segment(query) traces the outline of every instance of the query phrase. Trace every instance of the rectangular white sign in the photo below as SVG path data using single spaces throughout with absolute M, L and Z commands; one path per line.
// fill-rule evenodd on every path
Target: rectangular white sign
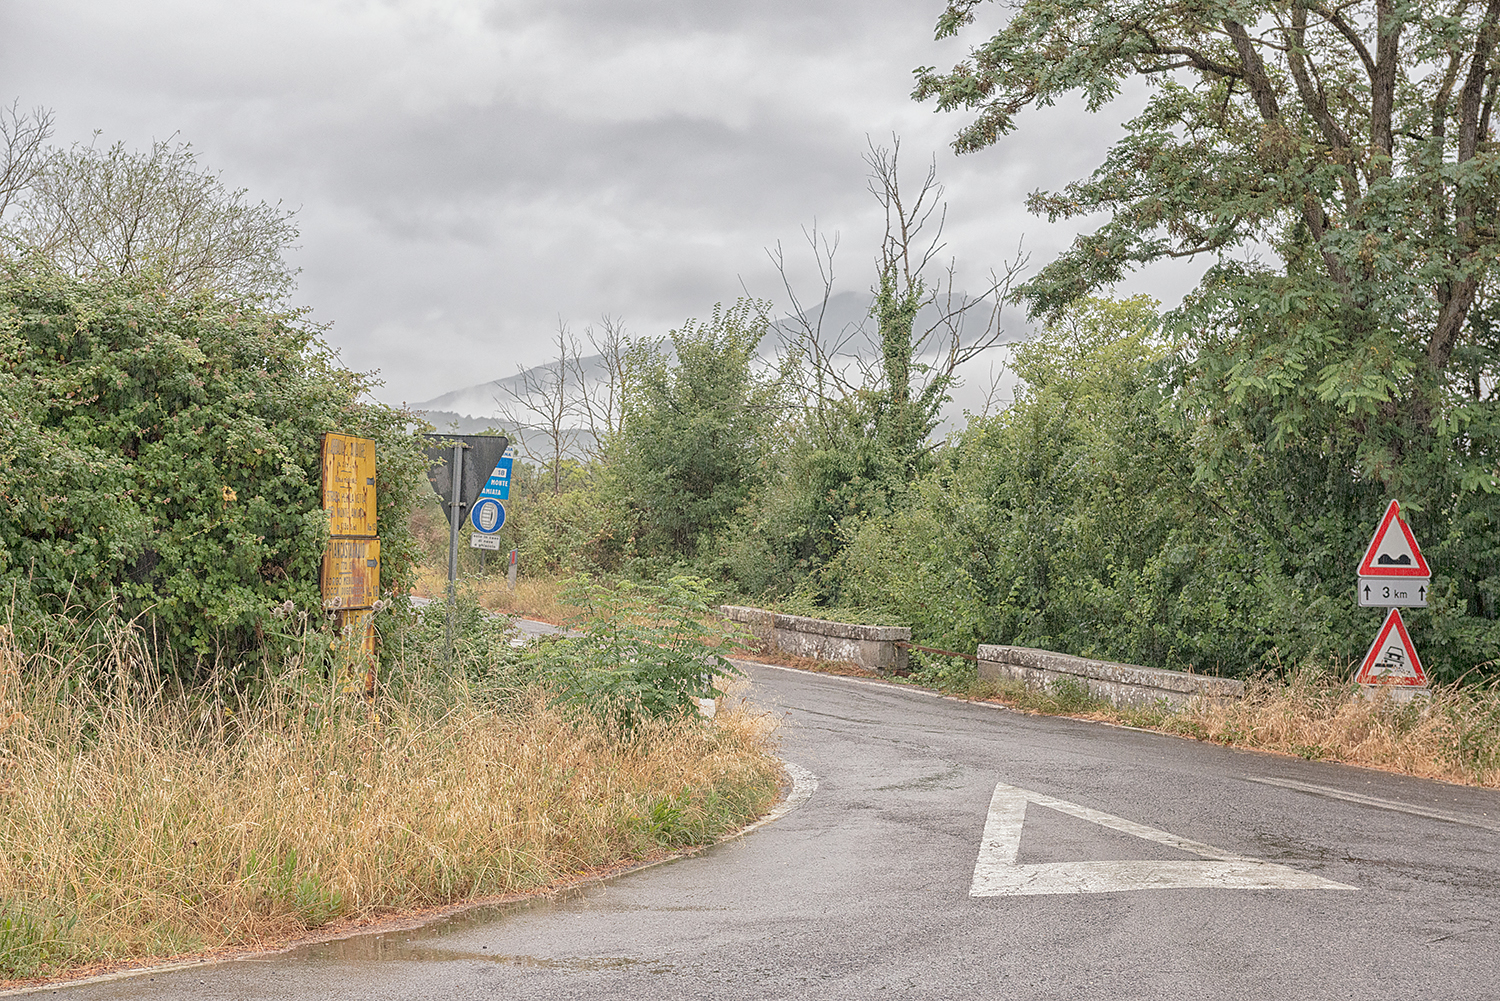
M 1427 594 L 1430 589 L 1430 578 L 1359 577 L 1357 585 L 1357 595 L 1358 605 L 1364 607 L 1427 607 Z
M 470 540 L 470 544 L 471 548 L 498 551 L 501 549 L 501 541 L 498 535 L 489 535 L 477 533 L 471 533 Z

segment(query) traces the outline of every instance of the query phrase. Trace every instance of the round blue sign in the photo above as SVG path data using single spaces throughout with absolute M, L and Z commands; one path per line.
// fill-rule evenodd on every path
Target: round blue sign
M 483 497 L 472 507 L 470 517 L 471 523 L 476 530 L 485 534 L 492 534 L 502 527 L 506 518 L 506 512 L 504 506 L 498 500 L 488 497 Z

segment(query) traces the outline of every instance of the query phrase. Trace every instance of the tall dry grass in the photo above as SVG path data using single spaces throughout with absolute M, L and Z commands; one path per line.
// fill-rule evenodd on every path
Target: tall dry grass
M 1492 686 L 1446 686 L 1433 689 L 1430 695 L 1403 704 L 1384 691 L 1365 692 L 1334 667 L 1303 665 L 1284 678 L 1262 677 L 1248 681 L 1243 699 L 1226 703 L 1193 703 L 1186 706 L 1118 707 L 1091 695 L 1082 683 L 1062 682 L 1040 691 L 1019 682 L 974 681 L 955 694 L 1001 703 L 1023 711 L 1072 716 L 1144 727 L 1229 745 L 1297 755 L 1307 759 L 1334 761 L 1467 785 L 1500 786 L 1500 693 Z
M 1493 687 L 1445 686 L 1434 688 L 1430 696 L 1400 703 L 1383 691 L 1364 692 L 1331 669 L 1302 668 L 1283 681 L 1265 678 L 1250 681 L 1242 701 L 1217 705 L 1197 705 L 1162 721 L 1164 728 L 1223 743 L 1293 754 L 1306 758 L 1338 761 L 1462 784 L 1500 787 L 1500 694 Z
M 0 979 L 48 974 L 73 965 L 256 943 L 302 932 L 333 920 L 539 887 L 577 873 L 687 844 L 708 842 L 766 810 L 773 799 L 780 771 L 768 748 L 769 727 L 743 709 L 724 712 L 710 725 L 696 719 L 648 722 L 632 733 L 613 732 L 589 717 L 562 714 L 539 691 L 482 692 L 439 674 L 368 702 L 349 686 L 293 669 L 252 697 L 235 700 L 174 692 L 151 682 L 148 660 L 126 633 L 85 660 L 20 649 L 0 635 Z
M 461 589 L 486 609 L 504 615 L 534 619 L 560 625 L 578 613 L 578 609 L 562 600 L 563 584 L 555 578 L 529 576 L 519 577 L 514 591 L 509 586 L 502 568 L 484 576 L 469 575 L 462 578 Z M 446 568 L 421 567 L 412 593 L 422 597 L 440 601 L 446 594 L 447 581 Z

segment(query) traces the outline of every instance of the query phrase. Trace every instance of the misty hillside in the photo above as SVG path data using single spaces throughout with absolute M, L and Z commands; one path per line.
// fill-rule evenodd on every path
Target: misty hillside
M 520 393 L 527 377 L 542 383 L 557 364 L 552 362 L 451 391 L 411 406 L 440 430 L 475 434 L 496 426 L 506 403 L 515 403 L 510 393 Z M 798 318 L 788 317 L 775 323 L 759 347 L 760 356 L 769 360 L 777 355 L 783 338 L 791 337 L 804 325 L 820 324 L 825 343 L 843 342 L 841 353 L 853 359 L 879 357 L 879 350 L 873 339 L 874 326 L 869 317 L 874 298 L 868 293 L 841 292 L 830 297 L 820 319 L 816 307 L 809 309 Z M 973 408 L 989 384 L 988 370 L 982 361 L 974 371 L 965 373 L 965 384 L 954 392 L 953 417 L 966 408 Z M 579 359 L 586 381 L 600 382 L 606 377 L 602 357 L 596 354 Z M 921 330 L 937 321 L 937 310 L 930 306 L 917 315 L 916 328 Z M 989 317 L 988 305 L 978 305 L 973 312 L 973 329 L 978 330 Z M 1018 325 L 1005 342 L 1024 339 L 1025 331 Z

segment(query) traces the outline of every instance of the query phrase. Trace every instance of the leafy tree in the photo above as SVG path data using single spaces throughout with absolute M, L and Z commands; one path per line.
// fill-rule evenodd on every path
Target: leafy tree
M 567 580 L 563 599 L 579 610 L 569 623 L 574 634 L 535 646 L 528 657 L 552 683 L 561 702 L 612 720 L 629 731 L 646 719 L 697 712 L 695 700 L 716 698 L 715 677 L 742 674 L 722 656 L 730 646 L 724 627 L 707 625 L 713 621 L 708 581 L 690 576 L 674 576 L 653 584 L 623 580 L 603 582 L 586 575 Z
M 367 401 L 370 378 L 342 369 L 314 329 L 290 316 L 203 294 L 175 295 L 140 277 L 80 281 L 35 257 L 0 263 L 0 585 L 23 628 L 97 616 L 140 617 L 160 645 L 164 660 L 188 676 L 214 662 L 255 666 L 275 625 L 267 616 L 285 601 L 320 618 L 319 565 L 329 529 L 320 496 L 321 435 L 334 430 L 375 438 L 378 446 L 377 515 L 382 541 L 382 584 L 397 591 L 408 583 L 417 552 L 405 520 L 426 461 L 408 413 Z
M 250 203 L 244 189 L 229 190 L 217 174 L 201 167 L 190 144 L 158 140 L 145 152 L 132 151 L 119 142 L 105 149 L 90 145 L 42 152 L 36 148 L 38 133 L 50 131 L 50 119 L 39 114 L 20 121 L 13 112 L 5 137 L 10 160 L 20 165 L 10 191 L 10 220 L 0 219 L 0 235 L 21 253 L 38 252 L 72 275 L 103 277 L 152 273 L 163 287 L 172 293 L 209 292 L 221 297 L 282 299 L 292 291 L 295 273 L 282 257 L 298 237 L 292 213 L 278 204 Z
M 1332 406 L 1358 423 L 1373 443 L 1361 451 L 1361 466 L 1399 492 L 1414 486 L 1401 463 L 1412 431 L 1425 438 L 1442 414 L 1447 393 L 1493 385 L 1495 358 L 1470 316 L 1486 299 L 1500 242 L 1496 219 L 1500 164 L 1490 128 L 1500 71 L 1495 55 L 1500 3 L 1461 0 L 1445 5 L 1269 0 L 1182 5 L 1086 0 L 1024 0 L 1004 28 L 948 73 L 919 69 L 915 97 L 980 112 L 954 142 L 958 151 L 977 150 L 1016 128 L 1019 113 L 1077 91 L 1095 111 L 1117 96 L 1126 78 L 1153 84 L 1151 100 L 1090 179 L 1031 197 L 1031 208 L 1054 219 L 1108 212 L 1110 219 L 1031 279 L 1022 290 L 1041 312 L 1116 281 L 1137 264 L 1265 244 L 1280 256 L 1282 268 L 1226 263 L 1210 272 L 1184 318 L 1201 333 L 1195 345 L 1231 403 L 1270 401 L 1281 410 L 1271 425 L 1275 435 L 1292 434 L 1311 406 Z M 951 0 L 937 27 L 940 37 L 971 23 L 981 0 Z
M 658 343 L 638 341 L 630 348 L 631 381 L 622 408 L 616 472 L 638 525 L 638 544 L 643 554 L 692 560 L 744 504 L 759 477 L 765 450 L 781 418 L 782 381 L 757 371 L 754 351 L 768 329 L 767 304 L 743 299 L 728 309 L 716 305 L 709 322 L 690 321 L 670 333 L 671 355 Z
M 1017 348 L 1012 365 L 1020 379 L 1014 405 L 994 416 L 974 419 L 894 514 L 866 522 L 824 573 L 840 600 L 908 623 L 940 647 L 963 650 L 981 642 L 1008 642 L 1164 666 L 1189 664 L 1237 671 L 1254 662 L 1264 647 L 1221 642 L 1220 621 L 1204 612 L 1202 593 L 1215 593 L 1220 545 L 1202 545 L 1205 526 L 1188 488 L 1187 447 L 1182 436 L 1159 419 L 1166 385 L 1167 344 L 1162 340 L 1154 301 L 1140 297 L 1128 300 L 1083 299 L 1066 308 L 1031 341 Z
M 1500 343 L 1495 340 L 1494 262 L 1500 255 L 1500 152 L 1494 143 L 1492 114 L 1500 82 L 1500 0 L 1460 0 L 1444 5 L 1288 0 L 1183 4 L 1023 0 L 1003 27 L 949 72 L 920 68 L 914 97 L 979 112 L 954 143 L 959 151 L 979 149 L 1016 128 L 1021 113 L 1077 92 L 1094 111 L 1113 101 L 1130 78 L 1150 84 L 1149 101 L 1090 178 L 1031 196 L 1030 208 L 1054 219 L 1101 213 L 1109 218 L 1020 288 L 1036 314 L 1049 314 L 1149 261 L 1206 254 L 1219 259 L 1168 322 L 1179 340 L 1171 410 L 1191 448 L 1193 487 L 1218 518 L 1238 524 L 1235 543 L 1286 610 L 1322 609 L 1322 638 L 1299 645 L 1346 658 L 1361 654 L 1371 626 L 1344 613 L 1356 561 L 1387 496 L 1398 496 L 1436 565 L 1432 608 L 1409 616 L 1430 667 L 1450 678 L 1500 657 L 1496 599 L 1500 592 Z M 937 27 L 942 36 L 971 24 L 981 0 L 951 0 Z M 1264 247 L 1270 261 L 1246 260 Z

